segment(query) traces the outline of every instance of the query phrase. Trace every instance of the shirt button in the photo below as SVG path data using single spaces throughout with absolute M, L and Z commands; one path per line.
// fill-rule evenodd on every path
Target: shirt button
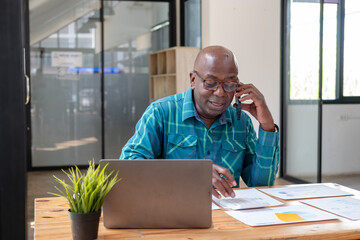
M 210 155 L 210 151 L 208 151 L 207 154 Z

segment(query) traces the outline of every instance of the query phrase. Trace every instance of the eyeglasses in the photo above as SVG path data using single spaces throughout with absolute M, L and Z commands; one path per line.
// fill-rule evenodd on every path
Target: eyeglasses
M 202 81 L 205 88 L 206 89 L 212 91 L 216 91 L 221 83 L 223 89 L 227 92 L 234 92 L 238 86 L 239 84 L 235 82 L 227 81 L 217 81 L 210 79 L 203 79 L 201 76 L 200 78 L 199 74 L 195 71 L 192 72 Z

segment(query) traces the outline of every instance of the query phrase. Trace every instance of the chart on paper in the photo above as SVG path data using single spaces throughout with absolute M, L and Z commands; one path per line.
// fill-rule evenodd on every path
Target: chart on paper
M 308 200 L 302 200 L 301 202 L 305 203 L 335 214 L 342 216 L 351 220 L 360 220 L 360 199 L 352 197 L 337 197 L 333 198 L 314 199 Z
M 226 213 L 238 220 L 248 225 L 253 226 L 258 226 L 273 225 L 293 223 L 302 222 L 319 221 L 326 220 L 337 219 L 337 216 L 325 212 L 306 205 L 301 205 L 269 208 L 246 210 L 230 211 L 226 211 Z
M 308 185 L 303 185 L 287 187 L 275 188 L 264 189 L 260 189 L 260 191 L 279 198 L 287 200 L 294 199 L 316 198 L 319 197 L 326 197 L 341 196 L 352 195 L 352 194 L 341 190 L 324 185 L 320 184 L 306 184 Z

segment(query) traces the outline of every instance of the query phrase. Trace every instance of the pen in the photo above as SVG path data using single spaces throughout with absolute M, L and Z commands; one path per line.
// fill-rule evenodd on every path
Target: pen
M 231 192 L 227 193 L 224 194 L 226 195 L 222 195 L 221 193 L 221 197 L 227 197 L 229 196 L 233 198 L 235 197 L 235 191 L 234 193 L 231 189 Z M 225 175 L 220 173 L 220 175 L 219 173 L 220 178 L 225 179 L 223 180 L 228 181 L 228 179 Z M 234 184 L 231 186 L 235 186 L 236 185 L 235 181 L 231 184 Z

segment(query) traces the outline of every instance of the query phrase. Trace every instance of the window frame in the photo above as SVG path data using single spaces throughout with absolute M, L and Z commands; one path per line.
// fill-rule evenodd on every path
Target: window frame
M 335 95 L 335 99 L 322 99 L 322 79 L 319 88 L 319 94 L 318 99 L 312 99 L 308 100 L 304 99 L 298 99 L 294 100 L 290 99 L 290 89 L 284 89 L 286 95 L 286 99 L 289 104 L 296 104 L 311 103 L 311 101 L 316 101 L 320 100 L 325 104 L 355 104 L 360 103 L 360 96 L 343 96 L 344 80 L 344 36 L 345 14 L 345 0 L 338 0 L 338 3 L 334 3 L 331 1 L 327 2 L 326 0 L 315 0 L 321 4 L 320 11 L 320 17 L 319 21 L 321 21 L 323 26 L 323 10 L 324 12 L 323 4 L 338 4 L 337 25 L 336 54 L 336 68 Z M 289 71 L 290 65 L 290 55 L 291 57 L 290 48 L 290 18 L 291 14 L 290 1 L 292 0 L 283 0 L 282 3 L 283 7 L 282 9 L 284 18 L 283 19 L 284 23 L 282 28 L 284 41 L 282 45 L 285 47 L 284 50 L 286 53 L 282 61 L 282 64 L 285 71 Z M 319 68 L 319 78 L 322 78 L 322 70 L 323 68 L 322 62 L 320 59 Z M 285 81 L 290 84 L 290 77 L 289 73 L 283 76 Z M 297 2 L 314 2 L 314 0 L 297 0 Z M 323 29 L 320 29 L 320 38 L 323 38 Z M 322 56 L 322 43 L 318 43 L 321 45 L 319 50 Z

